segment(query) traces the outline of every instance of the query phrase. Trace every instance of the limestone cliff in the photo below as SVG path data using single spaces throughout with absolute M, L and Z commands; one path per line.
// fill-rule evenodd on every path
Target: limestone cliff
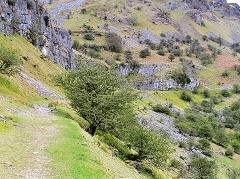
M 0 0 L 0 32 L 8 35 L 12 35 L 13 33 L 17 33 L 31 41 L 33 45 L 37 47 L 45 56 L 50 58 L 53 61 L 59 64 L 66 69 L 70 69 L 74 67 L 74 64 L 72 58 L 72 45 L 70 36 L 68 32 L 54 25 L 54 22 L 51 18 L 50 14 L 35 0 Z

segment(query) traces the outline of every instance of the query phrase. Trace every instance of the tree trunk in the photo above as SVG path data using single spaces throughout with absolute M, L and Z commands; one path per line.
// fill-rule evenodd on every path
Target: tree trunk
M 97 127 L 96 125 L 92 124 L 90 124 L 89 129 L 88 127 L 87 132 L 91 134 L 92 135 L 94 135 L 96 131 Z

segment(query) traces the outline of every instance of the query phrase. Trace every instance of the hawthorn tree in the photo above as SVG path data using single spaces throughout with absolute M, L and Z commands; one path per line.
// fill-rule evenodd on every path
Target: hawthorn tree
M 17 52 L 17 51 L 14 50 L 3 46 L 0 46 L 0 73 L 10 75 L 18 71 L 20 63 L 21 63 L 20 57 Z
M 104 131 L 108 131 L 113 130 L 124 117 L 124 116 L 129 114 L 129 110 L 131 107 L 130 103 L 134 100 L 135 96 L 131 89 L 123 78 L 113 70 L 109 69 L 102 65 L 98 64 L 94 64 L 89 65 L 85 64 L 80 64 L 79 70 L 68 72 L 67 74 L 60 76 L 56 79 L 58 84 L 62 85 L 65 90 L 66 96 L 70 101 L 73 108 L 85 119 L 89 122 L 89 126 L 87 130 L 90 134 L 94 135 L 97 128 L 98 128 Z

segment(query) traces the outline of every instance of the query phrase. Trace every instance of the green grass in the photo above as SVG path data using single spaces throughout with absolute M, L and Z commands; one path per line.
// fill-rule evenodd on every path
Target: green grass
M 49 154 L 54 160 L 49 165 L 49 167 L 54 168 L 54 173 L 61 178 L 107 178 L 107 176 L 104 172 L 102 168 L 101 163 L 95 159 L 91 152 L 86 145 L 86 140 L 80 134 L 80 128 L 77 123 L 69 119 L 65 118 L 65 114 L 64 117 L 60 117 L 55 123 L 60 126 L 61 126 L 61 130 L 59 132 L 58 140 L 53 143 L 47 150 Z
M 76 112 L 72 109 L 71 109 L 68 107 L 61 106 L 57 106 L 56 109 L 57 110 L 56 114 L 57 116 L 61 116 L 66 118 L 71 119 L 75 121 L 79 124 L 81 128 L 86 129 L 89 125 L 90 124 L 76 113 L 78 112 Z
M 218 168 L 217 174 L 217 178 L 221 179 L 224 178 L 230 178 L 227 176 L 228 168 L 233 169 L 238 169 L 236 170 L 240 171 L 240 161 L 235 159 L 231 159 L 222 155 L 214 155 L 214 157 L 218 164 L 220 164 Z
M 147 92 L 148 96 L 147 98 L 143 98 L 138 102 L 144 106 L 150 106 L 154 104 L 158 103 L 158 101 L 162 103 L 166 103 L 170 104 L 171 103 L 176 106 L 182 109 L 186 109 L 190 104 L 190 103 L 185 101 L 180 98 L 182 91 L 182 90 L 177 91 L 172 90 L 168 91 L 149 91 Z M 200 94 L 192 94 L 190 91 L 188 92 L 192 97 L 193 102 L 197 102 L 200 103 L 203 99 L 202 95 Z

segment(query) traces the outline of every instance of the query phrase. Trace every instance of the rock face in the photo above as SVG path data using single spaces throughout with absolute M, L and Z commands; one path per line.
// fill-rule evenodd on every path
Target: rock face
M 174 119 L 167 115 L 162 113 L 158 113 L 151 110 L 146 110 L 147 115 L 141 114 L 139 114 L 137 115 L 139 123 L 144 126 L 150 129 L 151 130 L 157 130 L 161 129 L 165 131 L 173 141 L 182 141 L 186 142 L 188 139 L 187 137 L 181 134 L 180 133 L 178 129 L 174 126 Z
M 120 65 L 118 68 L 118 70 L 122 76 L 126 76 L 130 74 L 135 73 L 137 78 L 133 77 L 132 79 L 132 83 L 135 88 L 141 90 L 159 90 L 180 89 L 187 89 L 192 90 L 199 86 L 199 80 L 194 78 L 194 77 L 188 75 L 190 80 L 190 83 L 186 84 L 183 86 L 182 85 L 177 83 L 170 75 L 158 76 L 159 73 L 163 71 L 169 71 L 170 74 L 170 66 L 167 64 L 150 64 L 152 65 L 146 64 L 142 64 L 139 68 L 135 69 L 131 68 L 130 66 Z
M 72 45 L 71 39 L 68 32 L 60 28 L 54 26 L 50 15 L 37 1 L 31 0 L 10 0 L 8 1 L 4 0 L 0 0 L 0 32 L 8 35 L 12 35 L 13 33 L 17 33 L 26 38 L 35 46 L 46 56 L 50 58 L 53 61 L 59 64 L 66 69 L 70 69 L 74 67 L 74 64 L 72 58 Z

